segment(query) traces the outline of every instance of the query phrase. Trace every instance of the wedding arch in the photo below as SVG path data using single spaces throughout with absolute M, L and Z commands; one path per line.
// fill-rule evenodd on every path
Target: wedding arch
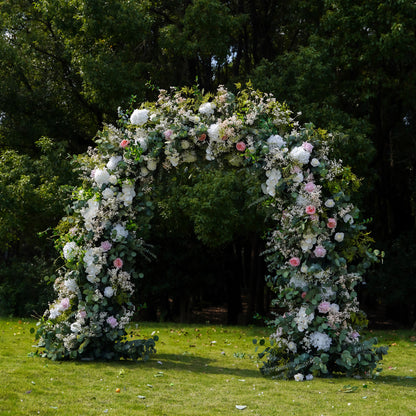
M 262 372 L 279 377 L 300 379 L 332 373 L 355 374 L 371 374 L 386 350 L 374 347 L 376 340 L 361 341 L 359 331 L 365 320 L 359 308 L 355 288 L 365 270 L 377 257 L 367 244 L 365 227 L 359 218 L 359 210 L 350 202 L 350 195 L 358 181 L 351 171 L 331 156 L 335 136 L 311 125 L 300 126 L 286 106 L 277 102 L 273 96 L 255 91 L 248 86 L 234 94 L 220 86 L 215 94 L 204 94 L 197 88 L 161 90 L 157 102 L 144 104 L 129 115 L 120 111 L 120 126 L 108 125 L 99 133 L 95 147 L 79 158 L 83 184 L 74 190 L 68 216 L 61 223 L 58 243 L 65 263 L 54 283 L 57 296 L 38 324 L 37 335 L 41 355 L 54 359 L 93 359 L 142 358 L 155 351 L 155 339 L 127 341 L 126 328 L 135 310 L 131 300 L 134 289 L 133 280 L 141 276 L 140 263 L 146 246 L 141 234 L 148 198 L 159 169 L 168 172 L 186 164 L 213 163 L 225 169 L 255 168 L 264 178 L 261 189 L 264 196 L 262 200 L 272 211 L 273 226 L 268 235 L 266 255 L 269 271 L 266 281 L 276 295 L 273 303 L 282 311 L 269 323 L 271 330 L 270 343 L 260 355 L 266 358 Z

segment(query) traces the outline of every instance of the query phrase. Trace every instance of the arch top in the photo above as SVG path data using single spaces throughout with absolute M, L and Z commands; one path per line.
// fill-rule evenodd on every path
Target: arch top
M 65 265 L 55 282 L 57 298 L 50 306 L 40 323 L 37 335 L 47 356 L 55 359 L 89 357 L 96 358 L 141 357 L 154 350 L 154 341 L 130 343 L 125 340 L 125 330 L 134 311 L 130 298 L 134 289 L 133 278 L 141 277 L 140 256 L 144 251 L 140 216 L 147 209 L 146 198 L 159 174 L 185 165 L 200 166 L 210 165 L 228 169 L 256 169 L 263 178 L 261 188 L 263 199 L 272 211 L 274 226 L 269 231 L 266 254 L 269 266 L 269 275 L 265 278 L 276 294 L 275 303 L 285 310 L 284 315 L 277 315 L 270 324 L 274 331 L 271 337 L 272 345 L 266 349 L 267 359 L 263 368 L 264 373 L 290 378 L 299 373 L 321 375 L 332 372 L 365 374 L 374 370 L 384 351 L 374 349 L 371 342 L 363 342 L 359 340 L 360 312 L 355 289 L 365 270 L 376 257 L 371 250 L 358 209 L 350 202 L 350 193 L 358 187 L 359 181 L 340 161 L 331 158 L 334 135 L 311 125 L 301 126 L 286 105 L 279 103 L 272 95 L 259 92 L 250 88 L 238 90 L 235 94 L 220 86 L 215 94 L 204 94 L 197 87 L 160 91 L 157 102 L 144 104 L 129 114 L 120 111 L 120 126 L 107 125 L 98 135 L 95 148 L 79 158 L 84 185 L 74 191 L 70 216 L 63 220 L 59 240 Z M 366 352 L 366 361 L 358 359 L 357 351 Z

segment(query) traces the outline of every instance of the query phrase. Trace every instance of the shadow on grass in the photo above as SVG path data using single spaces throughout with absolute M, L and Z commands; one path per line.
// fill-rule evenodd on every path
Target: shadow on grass
M 213 365 L 214 360 L 204 357 L 187 354 L 169 354 L 159 353 L 155 356 L 153 356 L 147 361 L 131 361 L 127 360 L 113 361 L 76 361 L 75 364 L 82 366 L 93 366 L 97 369 L 120 368 L 127 368 L 131 370 L 152 369 L 159 371 L 166 371 L 171 370 L 195 373 L 214 374 L 224 374 L 241 378 L 245 377 L 264 378 L 258 368 L 248 369 L 239 369 L 237 361 L 235 368 L 227 366 Z

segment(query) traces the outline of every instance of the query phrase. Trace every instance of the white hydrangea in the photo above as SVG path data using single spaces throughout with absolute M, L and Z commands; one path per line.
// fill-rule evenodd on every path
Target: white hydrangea
M 276 187 L 280 180 L 282 176 L 280 171 L 277 169 L 272 169 L 266 172 L 267 179 L 265 184 L 262 184 L 262 189 L 263 193 L 267 194 L 273 197 L 275 196 L 276 191 Z
M 94 179 L 98 186 L 104 185 L 110 182 L 110 175 L 106 169 L 95 169 L 94 172 Z
M 106 167 L 108 168 L 106 169 L 112 170 L 116 169 L 116 168 L 118 164 L 122 159 L 122 157 L 120 156 L 112 156 L 107 163 Z
M 192 163 L 196 161 L 197 161 L 197 156 L 195 152 L 193 151 L 187 151 L 189 152 L 184 152 L 182 155 L 182 161 L 186 163 Z
M 146 152 L 148 148 L 148 139 L 145 137 L 140 137 L 135 139 L 135 143 L 139 145 L 144 153 L 145 152 Z
M 307 287 L 308 285 L 306 281 L 300 277 L 295 275 L 296 276 L 292 276 L 289 282 L 289 285 L 296 288 L 301 288 L 303 289 Z
M 65 259 L 69 261 L 73 260 L 76 256 L 78 252 L 78 247 L 76 243 L 74 242 L 67 242 L 63 248 L 63 255 Z
M 215 111 L 216 106 L 214 103 L 210 102 L 206 102 L 206 103 L 201 104 L 198 111 L 202 114 L 208 116 L 210 116 L 214 114 L 214 109 Z
M 315 236 L 311 234 L 307 234 L 306 236 L 305 234 L 300 244 L 301 246 L 302 251 L 305 252 L 310 251 L 316 243 L 317 240 Z
M 306 164 L 309 162 L 310 154 L 309 152 L 305 150 L 302 146 L 298 146 L 300 147 L 295 147 L 290 151 L 289 155 L 291 159 L 302 164 Z
M 210 125 L 207 132 L 211 140 L 216 141 L 220 140 L 219 139 L 219 135 L 220 127 L 218 123 Z
M 114 197 L 114 191 L 110 188 L 106 188 L 102 193 L 103 198 L 106 200 L 110 199 Z
M 272 153 L 274 153 L 279 149 L 286 144 L 285 140 L 279 135 L 273 135 L 268 138 L 267 142 L 269 146 L 269 151 Z
M 115 224 L 112 231 L 112 240 L 115 241 L 121 241 L 128 236 L 128 230 L 126 230 L 124 226 L 120 224 Z
M 131 124 L 140 126 L 146 123 L 148 119 L 148 115 L 149 111 L 145 109 L 135 109 L 132 114 L 131 113 L 130 120 Z
M 104 296 L 108 298 L 111 298 L 113 296 L 114 292 L 113 288 L 110 286 L 109 286 L 104 289 Z
M 319 332 L 313 332 L 309 337 L 311 345 L 315 347 L 317 350 L 328 351 L 331 345 L 332 341 L 332 340 L 327 334 Z
M 155 171 L 157 167 L 157 161 L 154 159 L 148 159 L 147 164 L 147 169 L 150 171 Z

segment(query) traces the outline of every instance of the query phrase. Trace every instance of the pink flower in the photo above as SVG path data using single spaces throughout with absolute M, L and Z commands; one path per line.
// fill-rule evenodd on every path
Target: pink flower
M 292 257 L 289 261 L 290 265 L 294 267 L 296 267 L 300 265 L 300 259 L 297 257 Z
M 305 292 L 302 292 L 301 296 L 303 300 L 306 296 L 308 294 L 306 293 L 308 292 L 303 291 Z
M 313 192 L 314 191 L 316 187 L 314 183 L 313 182 L 309 182 L 305 184 L 305 190 L 309 193 Z
M 109 325 L 113 328 L 114 328 L 118 326 L 118 323 L 115 317 L 111 316 L 106 320 Z
M 68 309 L 70 305 L 70 301 L 69 298 L 63 298 L 60 303 L 60 309 L 63 310 L 63 311 Z
M 310 220 L 313 221 L 317 221 L 319 220 L 319 216 L 316 214 L 312 214 L 314 215 L 310 215 Z
M 305 212 L 310 215 L 311 215 L 315 214 L 316 210 L 315 206 L 311 205 L 309 205 L 305 207 Z
M 125 148 L 130 144 L 130 141 L 125 139 L 123 139 L 120 143 L 120 147 Z
M 327 223 L 327 227 L 331 229 L 336 228 L 337 223 L 336 219 L 332 218 L 329 218 Z
M 85 310 L 83 309 L 78 312 L 80 313 L 78 313 L 80 318 L 84 319 L 86 316 L 87 315 Z
M 170 129 L 166 130 L 164 133 L 165 139 L 167 139 L 168 140 L 171 136 L 173 133 L 174 132 Z
M 304 150 L 310 153 L 312 152 L 314 146 L 311 143 L 307 142 L 303 142 L 302 147 Z
M 328 313 L 331 307 L 331 304 L 329 302 L 325 301 L 323 302 L 322 302 L 318 305 L 318 309 L 320 313 Z
M 118 258 L 116 258 L 113 263 L 116 268 L 121 268 L 123 266 L 123 262 L 122 259 Z
M 108 241 L 103 241 L 101 244 L 101 248 L 103 252 L 106 252 L 110 250 L 112 246 L 112 244 Z
M 315 250 L 314 251 L 315 256 L 318 257 L 322 258 L 325 257 L 327 251 L 326 250 L 323 246 L 316 246 Z
M 241 141 L 237 143 L 236 146 L 237 150 L 241 152 L 245 151 L 246 147 L 246 144 L 243 142 Z
M 200 135 L 198 139 L 198 141 L 202 141 L 201 142 L 205 141 L 206 137 L 206 134 L 204 133 Z
M 291 171 L 293 172 L 291 173 L 296 173 L 296 174 L 301 172 L 301 168 L 298 166 L 294 166 Z

